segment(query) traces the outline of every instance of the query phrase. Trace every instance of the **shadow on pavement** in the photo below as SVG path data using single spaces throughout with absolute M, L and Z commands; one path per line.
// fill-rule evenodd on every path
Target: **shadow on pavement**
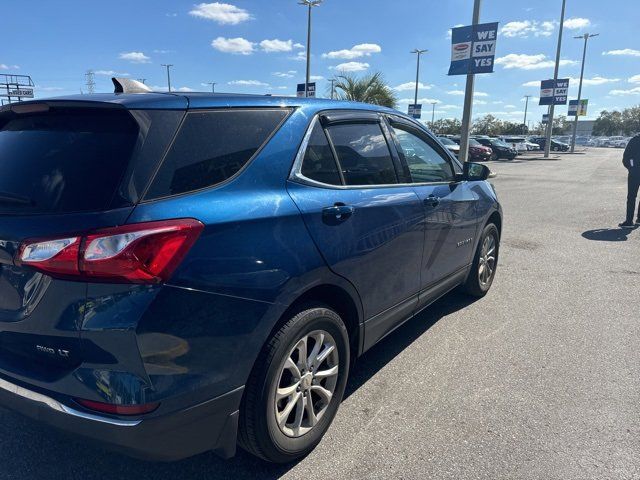
M 589 240 L 598 241 L 605 241 L 612 242 L 625 241 L 628 239 L 628 235 L 639 227 L 635 227 L 631 229 L 613 228 L 608 228 L 589 230 L 582 233 L 582 237 L 583 237 Z
M 176 463 L 152 463 L 140 461 L 107 451 L 96 445 L 88 443 L 4 410 L 0 408 L 0 479 L 30 479 L 35 478 L 60 479 L 134 479 L 138 480 L 168 478 L 173 480 L 192 479 L 277 479 L 296 465 L 272 465 L 258 459 L 239 449 L 235 458 L 225 461 L 208 452 Z M 374 374 L 416 340 L 440 319 L 473 303 L 475 299 L 454 291 L 397 329 L 381 342 L 356 361 L 349 378 L 344 398 L 353 394 L 371 378 Z

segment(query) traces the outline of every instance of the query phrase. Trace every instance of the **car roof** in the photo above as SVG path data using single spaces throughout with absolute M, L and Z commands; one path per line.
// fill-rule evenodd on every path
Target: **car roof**
M 116 93 L 75 95 L 33 100 L 27 101 L 20 104 L 38 103 L 95 106 L 110 104 L 114 106 L 118 105 L 128 109 L 195 109 L 237 107 L 301 107 L 315 111 L 331 109 L 352 109 L 382 112 L 398 115 L 409 118 L 406 114 L 386 107 L 365 103 L 317 98 L 306 98 L 283 96 L 226 93 L 174 92 L 170 93 L 154 92 L 146 93 Z M 6 105 L 3 110 L 11 107 Z

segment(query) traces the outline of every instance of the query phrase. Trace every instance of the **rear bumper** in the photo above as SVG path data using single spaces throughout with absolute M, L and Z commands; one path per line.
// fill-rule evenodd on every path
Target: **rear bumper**
M 55 398 L 36 392 L 0 378 L 0 405 L 57 428 L 99 442 L 108 448 L 136 458 L 155 461 L 173 461 L 189 457 L 210 450 L 227 459 L 235 454 L 239 408 L 244 386 L 206 402 L 169 414 L 151 417 L 131 418 L 97 415 L 61 402 Z

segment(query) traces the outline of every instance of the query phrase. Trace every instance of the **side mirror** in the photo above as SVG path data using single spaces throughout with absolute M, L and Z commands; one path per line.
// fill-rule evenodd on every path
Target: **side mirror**
M 490 169 L 485 165 L 477 163 L 470 162 L 466 162 L 463 166 L 463 176 L 464 180 L 471 181 L 479 181 L 486 180 L 491 177 L 492 173 Z

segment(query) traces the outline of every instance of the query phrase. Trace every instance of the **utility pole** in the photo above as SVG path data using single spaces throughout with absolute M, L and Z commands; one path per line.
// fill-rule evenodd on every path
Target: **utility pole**
M 161 64 L 162 67 L 166 67 L 167 75 L 168 91 L 171 92 L 171 87 L 170 68 L 174 65 L 172 64 Z
M 312 8 L 320 5 L 323 0 L 300 0 L 298 4 L 308 7 L 307 30 L 306 60 L 306 65 L 305 92 L 305 98 L 309 96 L 308 93 L 308 86 L 310 82 L 310 67 L 311 45 L 311 16 Z
M 433 126 L 435 118 L 435 104 L 436 106 L 437 102 L 431 102 L 432 108 L 432 113 L 431 126 L 433 129 Z
M 137 80 L 144 84 L 146 84 L 146 78 L 140 78 L 138 79 Z
M 414 107 L 415 110 L 416 108 L 418 97 L 419 76 L 420 64 L 420 57 L 422 54 L 427 52 L 429 50 L 423 49 L 415 49 L 409 53 L 413 53 L 417 54 L 416 78 L 415 84 Z
M 333 77 L 331 80 L 330 78 L 331 86 L 331 91 L 330 98 L 333 99 L 334 99 L 335 92 L 334 85 L 336 81 Z
M 210 84 L 211 86 L 212 93 L 215 93 L 215 86 L 217 82 L 208 82 L 209 86 Z
M 91 94 L 95 93 L 95 85 L 94 74 L 93 70 L 89 69 L 85 74 L 86 80 L 87 91 L 90 95 Z
M 461 129 L 459 160 L 464 163 L 468 158 L 468 153 L 469 135 L 471 128 L 472 111 L 474 91 L 474 84 L 475 78 L 474 74 L 467 74 L 463 113 Z M 474 0 L 474 5 L 472 22 L 473 26 L 479 23 L 480 16 L 481 0 Z
M 527 115 L 529 99 L 532 96 L 530 95 L 525 95 L 526 102 L 525 106 L 524 117 L 523 125 L 524 125 L 523 131 L 527 126 Z
M 554 115 L 555 89 L 557 80 L 560 60 L 562 39 L 564 18 L 565 14 L 566 0 L 562 0 L 561 18 L 560 19 L 558 39 L 556 56 L 553 81 L 554 95 L 549 110 L 549 115 L 546 134 L 544 158 L 548 158 L 550 153 L 551 141 Z
M 585 63 L 587 47 L 588 39 L 600 35 L 598 34 L 592 34 L 586 33 L 582 35 L 573 37 L 576 39 L 583 39 L 584 43 L 581 70 L 577 102 L 576 111 L 574 121 L 572 137 L 571 144 L 571 153 L 574 153 L 578 122 L 582 89 Z

